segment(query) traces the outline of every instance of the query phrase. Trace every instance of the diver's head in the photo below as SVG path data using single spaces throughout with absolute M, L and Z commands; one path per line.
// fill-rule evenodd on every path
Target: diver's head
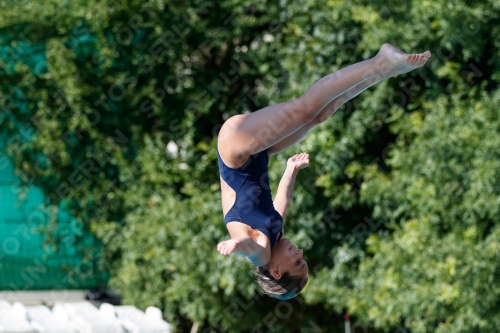
M 282 300 L 289 299 L 294 297 L 301 292 L 307 283 L 308 279 L 308 267 L 303 258 L 303 251 L 295 246 L 287 239 L 283 238 L 276 243 L 271 253 L 271 260 L 265 265 L 254 268 L 254 275 L 258 283 L 266 294 Z

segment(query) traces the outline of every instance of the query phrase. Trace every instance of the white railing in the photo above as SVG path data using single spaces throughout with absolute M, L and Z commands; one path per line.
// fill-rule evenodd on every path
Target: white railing
M 19 302 L 12 304 L 0 299 L 0 333 L 8 332 L 13 333 L 127 333 L 172 333 L 174 329 L 162 317 L 161 310 L 155 307 L 148 307 L 144 312 L 133 306 L 115 306 L 105 303 L 101 305 L 99 309 L 87 302 L 65 303 L 56 303 L 51 309 L 44 305 L 30 306 L 25 306 Z

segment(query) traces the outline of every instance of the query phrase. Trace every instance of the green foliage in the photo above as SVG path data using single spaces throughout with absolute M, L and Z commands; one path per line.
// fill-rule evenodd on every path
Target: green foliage
M 125 301 L 143 307 L 153 304 L 164 309 L 167 320 L 187 331 L 194 320 L 206 327 L 234 332 L 266 330 L 263 319 L 275 318 L 274 331 L 289 332 L 316 326 L 327 332 L 332 330 L 331 316 L 346 309 L 361 323 L 386 331 L 401 324 L 415 332 L 456 332 L 491 331 L 498 326 L 499 290 L 494 282 L 499 278 L 499 152 L 498 82 L 500 78 L 498 4 L 492 0 L 474 3 L 467 1 L 320 1 L 274 2 L 233 0 L 217 1 L 155 1 L 20 1 L 13 5 L 0 7 L 1 137 L 21 176 L 42 187 L 53 206 L 64 200 L 74 216 L 103 242 L 105 254 L 101 268 L 112 273 L 111 285 L 123 295 Z M 215 250 L 216 243 L 228 237 L 222 219 L 215 148 L 217 131 L 227 117 L 299 96 L 319 78 L 335 70 L 373 56 L 383 42 L 390 42 L 407 52 L 432 51 L 433 56 L 425 68 L 381 83 L 348 103 L 298 145 L 272 160 L 270 172 L 272 187 L 276 188 L 288 156 L 302 150 L 311 154 L 311 166 L 300 173 L 286 226 L 287 236 L 306 250 L 312 277 L 303 294 L 306 303 L 291 300 L 292 315 L 282 316 L 285 305 L 260 295 L 250 275 L 250 267 L 239 257 L 221 257 Z

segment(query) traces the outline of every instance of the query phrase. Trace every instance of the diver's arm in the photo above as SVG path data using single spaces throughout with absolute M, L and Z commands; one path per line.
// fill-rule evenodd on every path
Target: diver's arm
M 284 220 L 287 213 L 289 205 L 291 201 L 294 188 L 295 180 L 299 170 L 308 166 L 309 164 L 309 154 L 305 153 L 301 153 L 295 155 L 288 159 L 287 163 L 287 167 L 281 180 L 278 187 L 277 193 L 274 200 L 274 206 L 276 210 L 281 216 Z
M 283 219 L 285 219 L 292 197 L 294 186 L 295 180 L 298 173 L 299 168 L 288 165 L 279 184 L 276 196 L 275 196 L 273 204 L 275 209 L 276 209 Z
M 234 253 L 242 255 L 247 259 L 247 261 L 257 266 L 262 266 L 268 263 L 270 259 L 270 251 L 266 251 L 266 249 L 256 242 L 250 237 L 246 236 L 241 238 L 236 239 L 232 239 L 224 241 L 218 244 L 217 249 L 221 254 L 226 255 Z

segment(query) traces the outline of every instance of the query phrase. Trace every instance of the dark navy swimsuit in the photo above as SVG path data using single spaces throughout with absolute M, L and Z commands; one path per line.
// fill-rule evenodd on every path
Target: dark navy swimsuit
M 224 218 L 226 224 L 233 221 L 244 223 L 255 229 L 259 230 L 269 238 L 272 250 L 274 245 L 282 236 L 283 220 L 281 216 L 274 208 L 268 177 L 268 166 L 269 158 L 266 150 L 250 156 L 246 163 L 238 168 L 230 168 L 222 161 L 217 147 L 217 152 L 220 175 L 225 182 L 236 192 L 236 196 L 234 204 L 229 210 Z

